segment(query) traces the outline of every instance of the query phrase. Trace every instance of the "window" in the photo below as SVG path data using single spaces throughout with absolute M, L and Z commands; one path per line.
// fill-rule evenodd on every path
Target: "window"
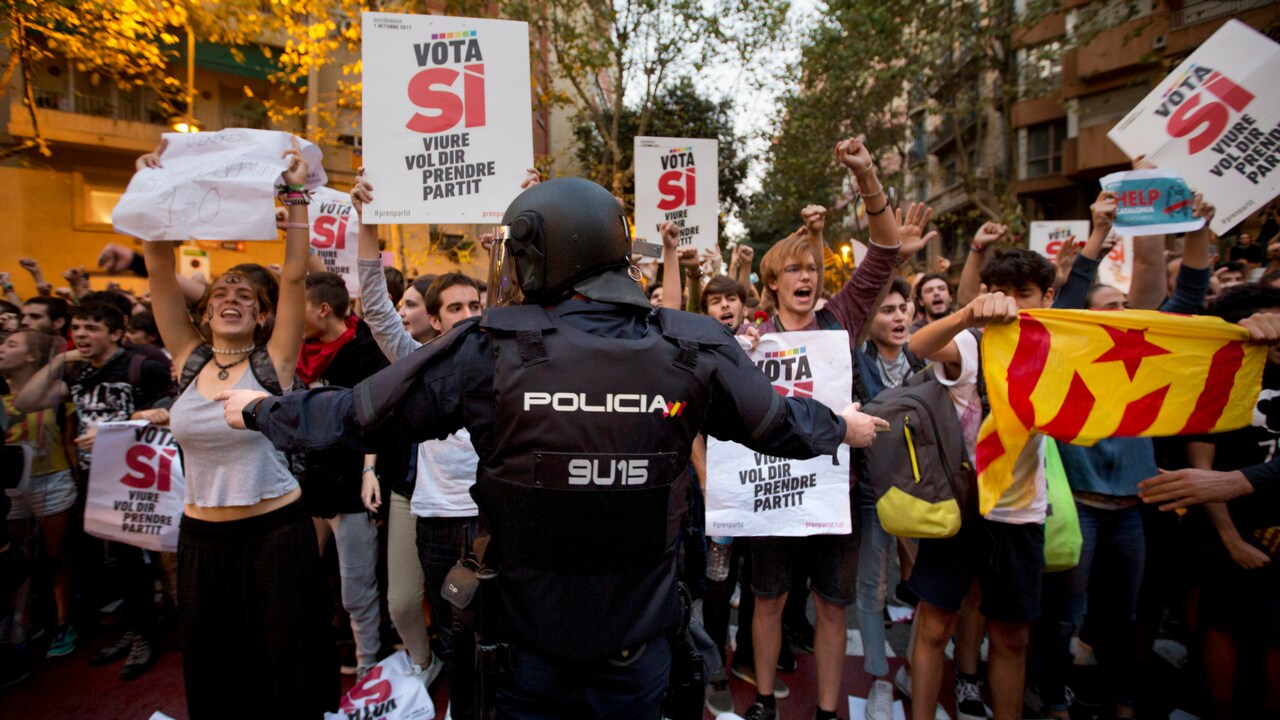
M 1061 41 L 1055 40 L 1050 42 L 1017 50 L 1018 77 L 1018 98 L 1023 99 L 1048 95 L 1056 91 L 1061 83 L 1062 72 L 1061 61 L 1063 50 Z
M 1024 158 L 1023 178 L 1034 178 L 1057 174 L 1062 171 L 1062 147 L 1066 134 L 1066 120 L 1028 127 L 1019 132 L 1025 136 L 1025 141 L 1022 145 Z

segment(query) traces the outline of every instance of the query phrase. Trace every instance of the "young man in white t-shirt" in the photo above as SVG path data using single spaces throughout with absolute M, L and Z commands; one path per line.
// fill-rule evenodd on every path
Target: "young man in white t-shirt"
M 984 517 L 966 521 L 956 537 L 922 541 L 909 586 L 921 599 L 917 612 L 916 637 L 911 659 L 913 720 L 932 720 L 942 679 L 945 645 L 952 636 L 961 602 L 976 579 L 982 592 L 981 613 L 986 617 L 990 641 L 988 675 L 996 720 L 1021 718 L 1026 649 L 1032 620 L 1039 614 L 1041 579 L 1044 562 L 1044 523 L 1047 505 L 1042 444 L 1035 434 L 1015 463 L 1013 484 L 1003 493 L 992 510 Z M 968 329 L 1017 320 L 1019 310 L 1050 307 L 1053 297 L 1054 266 L 1037 253 L 1012 248 L 989 260 L 982 269 L 982 282 L 988 290 L 959 311 L 922 327 L 910 340 L 911 352 L 934 362 L 938 380 L 947 386 L 960 420 L 970 458 L 974 453 L 983 411 L 977 383 L 980 364 L 979 341 Z

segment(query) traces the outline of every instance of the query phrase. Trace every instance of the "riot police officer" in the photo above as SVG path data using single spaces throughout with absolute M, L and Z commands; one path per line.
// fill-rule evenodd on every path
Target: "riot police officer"
M 330 387 L 272 398 L 241 391 L 225 395 L 228 423 L 261 431 L 284 451 L 341 445 L 375 451 L 383 438 L 437 439 L 468 427 L 479 458 L 474 495 L 490 537 L 483 563 L 497 571 L 502 637 L 514 650 L 514 669 L 499 682 L 494 696 L 500 718 L 657 718 L 672 663 L 666 635 L 679 621 L 674 545 L 686 498 L 691 442 L 700 431 L 774 456 L 801 458 L 833 453 L 841 441 L 861 448 L 872 442 L 879 422 L 848 405 L 839 416 L 811 399 L 781 398 L 719 323 L 701 315 L 652 309 L 631 273 L 629 223 L 609 191 L 584 179 L 556 179 L 533 186 L 516 198 L 504 215 L 504 239 L 495 249 L 490 296 L 522 299 L 518 306 L 490 308 L 478 321 L 467 321 L 349 391 Z

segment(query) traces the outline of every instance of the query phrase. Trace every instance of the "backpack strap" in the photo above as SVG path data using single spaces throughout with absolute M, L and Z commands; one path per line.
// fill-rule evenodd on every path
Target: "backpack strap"
M 127 373 L 128 381 L 132 387 L 137 388 L 141 386 L 142 376 L 142 365 L 146 358 L 140 354 L 132 353 L 130 357 L 130 361 Z
M 983 330 L 976 328 L 970 328 L 969 331 L 975 338 L 979 346 L 976 384 L 981 404 L 983 418 L 990 414 L 990 406 L 983 367 L 981 347 L 983 335 Z
M 185 391 L 201 370 L 213 358 L 213 352 L 210 344 L 201 344 L 192 350 L 183 367 L 177 385 L 179 394 Z
M 818 310 L 815 314 L 819 329 L 824 330 L 840 330 L 844 329 L 834 313 L 825 307 Z
M 251 352 L 249 360 L 251 370 L 259 384 L 267 391 L 273 395 L 278 396 L 283 395 L 284 391 L 281 384 L 273 362 L 265 346 L 258 346 Z

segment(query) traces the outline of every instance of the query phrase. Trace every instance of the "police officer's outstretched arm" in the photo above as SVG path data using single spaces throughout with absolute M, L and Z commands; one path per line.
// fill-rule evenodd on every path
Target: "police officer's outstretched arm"
M 738 442 L 755 450 L 780 457 L 805 458 L 834 453 L 841 443 L 863 448 L 871 444 L 878 428 L 888 429 L 888 422 L 861 412 L 857 403 L 847 405 L 838 416 L 826 406 L 812 399 L 779 397 L 766 377 L 743 356 L 737 361 L 723 360 L 715 376 L 705 429 L 712 437 Z M 741 348 L 733 347 L 734 353 L 742 353 Z

